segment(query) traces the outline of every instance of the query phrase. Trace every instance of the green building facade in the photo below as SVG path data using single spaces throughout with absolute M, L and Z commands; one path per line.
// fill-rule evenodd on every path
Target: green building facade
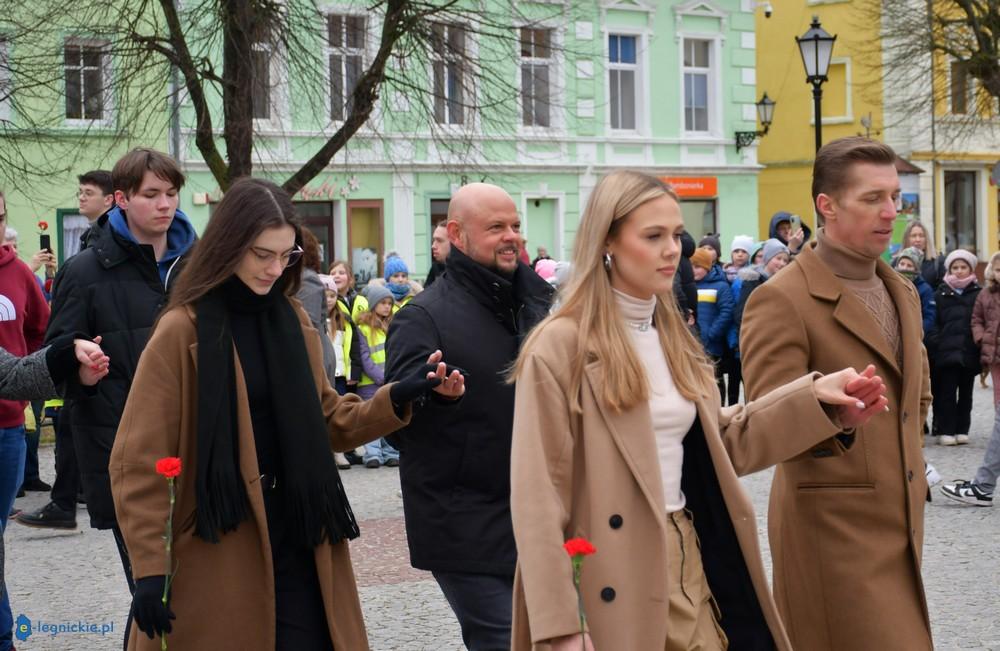
M 509 44 L 490 43 L 488 37 L 456 24 L 442 25 L 439 37 L 443 47 L 415 65 L 394 60 L 390 68 L 431 90 L 422 94 L 387 87 L 368 127 L 362 128 L 323 172 L 293 197 L 303 218 L 324 245 L 325 260 L 349 259 L 361 281 L 381 272 L 385 255 L 395 251 L 407 262 L 414 277 L 423 277 L 429 265 L 432 227 L 446 216 L 449 196 L 463 183 L 484 180 L 507 188 L 521 211 L 523 232 L 532 258 L 541 245 L 555 259 L 569 259 L 577 226 L 589 193 L 603 174 L 626 166 L 672 180 L 680 195 L 687 229 L 697 238 L 708 232 L 721 232 L 725 256 L 732 236 L 757 233 L 757 179 L 756 146 L 736 150 L 734 132 L 755 130 L 754 20 L 752 3 L 742 0 L 672 2 L 645 0 L 566 3 L 544 0 L 518 4 L 520 18 L 511 17 Z M 314 102 L 299 101 L 317 90 L 295 77 L 290 52 L 269 52 L 262 57 L 270 83 L 255 95 L 257 146 L 254 173 L 281 182 L 301 166 L 340 124 L 353 73 L 373 57 L 381 19 L 355 4 L 322 3 L 327 38 L 308 54 L 327 60 L 328 115 L 317 115 Z M 172 139 L 165 128 L 150 144 L 168 151 L 172 140 L 189 181 L 181 193 L 181 207 L 201 230 L 222 193 L 194 146 L 193 110 L 182 96 L 179 133 Z M 28 231 L 38 217 L 72 224 L 75 184 L 71 178 L 59 178 L 46 196 L 25 197 L 9 189 L 13 225 Z M 492 73 L 478 76 L 475 67 L 450 66 L 450 47 L 460 48 L 473 62 L 479 54 Z M 114 158 L 94 156 L 84 166 L 111 168 Z M 499 108 L 485 104 L 505 91 L 508 96 Z M 510 88 L 483 87 L 506 78 Z M 71 235 L 64 225 L 60 251 Z

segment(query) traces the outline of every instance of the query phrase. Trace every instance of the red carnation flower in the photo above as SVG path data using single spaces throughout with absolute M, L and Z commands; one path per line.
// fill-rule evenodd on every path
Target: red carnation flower
M 38 227 L 41 231 L 45 231 L 48 230 L 49 224 L 45 221 L 39 221 L 38 223 Z
M 156 472 L 167 478 L 173 478 L 178 476 L 181 472 L 181 459 L 177 457 L 166 457 L 159 459 L 156 463 Z
M 593 554 L 596 552 L 596 548 L 585 538 L 574 538 L 564 542 L 564 548 L 571 557 L 576 556 L 585 556 Z

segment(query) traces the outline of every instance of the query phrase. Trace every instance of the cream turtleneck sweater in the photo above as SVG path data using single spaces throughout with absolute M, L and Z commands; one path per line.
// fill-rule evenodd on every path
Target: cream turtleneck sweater
M 864 305 L 878 326 L 888 345 L 895 355 L 897 364 L 901 365 L 902 355 L 902 346 L 898 310 L 882 279 L 876 273 L 877 258 L 870 258 L 848 248 L 830 239 L 825 233 L 824 229 L 820 228 L 817 234 L 817 244 L 814 252 L 838 278 Z
M 641 324 L 649 323 L 653 317 L 656 299 L 638 299 L 615 290 L 614 294 L 618 308 L 624 319 L 634 347 L 645 368 L 650 391 L 649 407 L 657 450 L 667 513 L 684 508 L 685 499 L 680 487 L 683 456 L 683 439 L 693 424 L 696 417 L 696 406 L 680 394 L 675 386 L 667 360 L 661 349 L 657 330 L 651 325 L 643 331 Z

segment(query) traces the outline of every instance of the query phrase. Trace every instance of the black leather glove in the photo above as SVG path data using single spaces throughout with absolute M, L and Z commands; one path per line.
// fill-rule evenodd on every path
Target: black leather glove
M 168 605 L 163 604 L 162 599 L 166 579 L 164 575 L 145 577 L 137 580 L 132 603 L 132 610 L 134 619 L 139 629 L 152 639 L 157 635 L 171 632 L 172 628 L 171 622 L 175 617 Z
M 427 374 L 436 371 L 437 364 L 425 364 L 413 374 L 394 383 L 390 389 L 390 399 L 396 405 L 401 405 L 422 398 L 429 391 L 441 383 L 441 379 L 435 376 L 432 380 L 427 378 Z

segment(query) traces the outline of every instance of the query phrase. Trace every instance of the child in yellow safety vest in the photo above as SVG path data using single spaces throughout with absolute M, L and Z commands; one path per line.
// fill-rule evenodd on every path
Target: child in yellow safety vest
M 383 286 L 371 286 L 368 292 L 369 310 L 358 315 L 358 330 L 363 372 L 358 387 L 358 393 L 361 398 L 367 400 L 373 397 L 378 389 L 385 383 L 384 372 L 386 354 L 385 349 L 386 338 L 394 301 L 392 293 Z M 369 468 L 377 468 L 381 465 L 399 466 L 399 453 L 383 437 L 365 445 L 364 464 Z

